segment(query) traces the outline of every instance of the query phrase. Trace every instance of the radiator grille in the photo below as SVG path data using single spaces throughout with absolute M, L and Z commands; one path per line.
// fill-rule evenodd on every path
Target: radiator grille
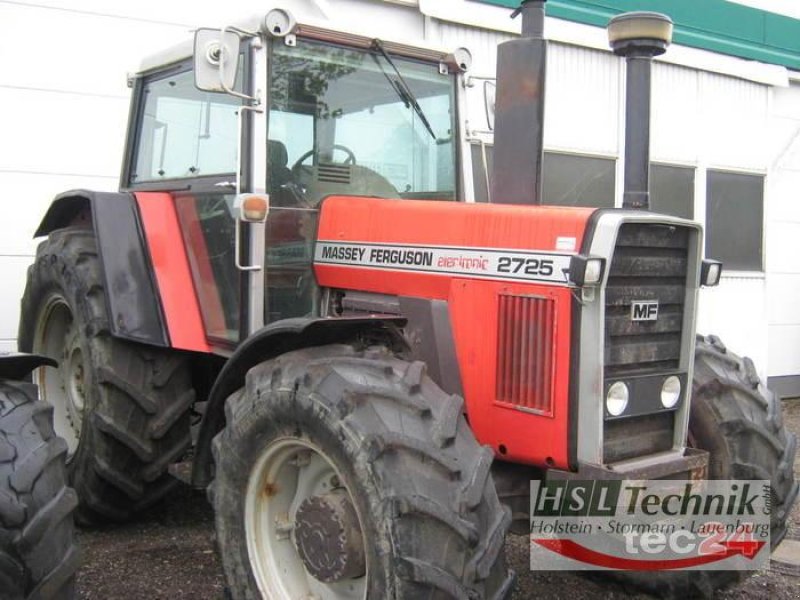
M 682 342 L 690 234 L 689 228 L 669 224 L 639 223 L 625 223 L 620 228 L 610 268 L 605 303 L 605 359 L 604 372 L 606 379 L 644 373 L 657 373 L 679 368 Z M 674 412 L 664 412 L 604 421 L 604 462 L 611 463 L 668 450 L 673 447 L 674 429 Z M 632 320 L 632 302 L 658 302 L 657 320 Z
M 496 400 L 541 413 L 552 414 L 555 337 L 555 302 L 547 298 L 500 295 L 499 300 L 498 356 L 496 379 Z
M 688 228 L 671 225 L 629 223 L 621 225 L 609 274 L 606 298 L 605 376 L 674 369 L 679 366 L 686 285 L 689 238 Z M 658 301 L 658 319 L 654 321 L 633 321 L 631 317 L 632 301 Z

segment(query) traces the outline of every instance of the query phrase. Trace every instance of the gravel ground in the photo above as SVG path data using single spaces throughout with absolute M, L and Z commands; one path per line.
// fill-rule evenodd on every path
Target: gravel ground
M 223 598 L 224 580 L 214 546 L 213 514 L 202 493 L 183 487 L 167 501 L 134 523 L 102 530 L 83 531 L 79 533 L 84 559 L 78 575 L 79 599 L 146 599 L 150 600 L 169 599 L 215 600 Z M 589 579 L 569 573 L 530 572 L 526 537 L 510 536 L 506 546 L 509 561 L 518 574 L 518 584 L 512 600 L 540 597 L 575 600 L 611 600 L 625 598 L 652 598 L 608 582 Z M 717 595 L 717 599 L 736 600 L 768 598 L 772 600 L 795 600 L 800 598 L 800 578 L 781 574 L 773 569 L 757 573 L 740 586 Z M 785 404 L 785 419 L 788 427 L 800 436 L 800 399 Z M 791 516 L 790 538 L 800 539 L 800 505 L 796 505 Z M 800 457 L 795 463 L 795 475 L 800 479 Z

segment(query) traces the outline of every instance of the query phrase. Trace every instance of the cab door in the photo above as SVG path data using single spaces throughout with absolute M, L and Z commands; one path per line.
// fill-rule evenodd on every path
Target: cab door
M 235 265 L 235 199 L 238 144 L 238 122 L 243 100 L 229 95 L 201 91 L 195 87 L 191 60 L 186 60 L 145 76 L 136 82 L 132 128 L 134 133 L 123 178 L 123 188 L 140 193 L 159 192 L 158 201 L 173 205 L 190 270 L 207 340 L 212 347 L 223 349 L 233 347 L 245 335 L 243 312 L 247 308 L 242 296 L 247 277 Z M 240 85 L 246 85 L 242 69 Z

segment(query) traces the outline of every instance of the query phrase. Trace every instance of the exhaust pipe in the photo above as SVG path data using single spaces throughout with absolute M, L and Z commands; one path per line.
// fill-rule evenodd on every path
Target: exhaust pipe
M 504 42 L 498 46 L 497 71 L 497 87 L 495 105 L 494 157 L 490 199 L 493 203 L 516 204 L 541 204 L 544 114 L 547 43 L 544 37 L 545 0 L 524 0 L 512 17 L 522 14 L 522 34 L 520 38 Z
M 663 14 L 648 12 L 631 12 L 621 14 L 611 19 L 607 29 L 610 46 L 616 55 L 626 58 L 625 148 L 623 208 L 649 210 L 650 121 L 651 95 L 651 71 L 653 58 L 664 53 L 671 41 L 673 26 L 671 19 Z

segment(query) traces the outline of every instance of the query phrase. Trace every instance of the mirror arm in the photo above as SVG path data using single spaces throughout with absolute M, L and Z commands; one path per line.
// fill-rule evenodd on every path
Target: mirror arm
M 230 88 L 225 84 L 224 69 L 224 56 L 222 56 L 219 65 L 219 69 L 220 86 L 226 94 L 254 103 L 255 106 L 260 105 L 261 101 L 260 97 L 244 94 Z M 259 33 L 243 30 L 233 26 L 227 26 L 221 30 L 220 43 L 220 48 L 224 53 L 224 46 L 222 40 L 227 32 L 237 33 L 245 37 L 258 38 Z

